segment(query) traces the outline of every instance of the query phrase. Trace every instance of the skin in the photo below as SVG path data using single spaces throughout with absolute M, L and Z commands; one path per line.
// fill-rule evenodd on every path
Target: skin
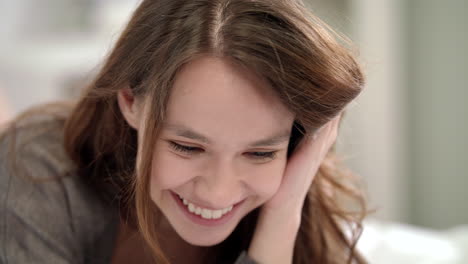
M 151 198 L 165 216 L 158 229 L 174 239 L 162 247 L 165 252 L 198 252 L 200 257 L 206 246 L 212 246 L 225 240 L 243 217 L 256 208 L 262 206 L 259 222 L 249 252 L 250 256 L 263 263 L 291 263 L 293 245 L 300 223 L 300 213 L 305 196 L 319 165 L 336 137 L 337 120 L 326 125 L 314 138 L 306 139 L 288 161 L 286 154 L 294 116 L 271 91 L 267 83 L 245 70 L 237 67 L 222 58 L 204 57 L 193 61 L 183 67 L 176 78 L 167 109 L 167 116 L 155 148 L 151 184 Z M 225 224 L 212 227 L 202 226 L 192 222 L 184 215 L 172 196 L 171 192 L 178 194 L 192 202 L 207 208 L 220 209 L 242 202 L 231 219 Z M 143 116 L 144 102 L 132 97 L 130 92 L 123 89 L 118 95 L 119 105 L 128 123 L 137 130 L 143 129 Z M 276 136 L 280 138 L 276 144 L 251 144 Z M 188 130 L 204 136 L 208 141 L 195 137 Z M 286 241 L 280 248 L 273 242 Z M 175 142 L 179 147 L 173 148 Z
M 311 137 L 306 138 L 289 159 L 286 167 L 281 185 L 277 192 L 272 198 L 263 205 L 251 245 L 248 251 L 248 255 L 260 263 L 269 263 L 273 264 L 288 263 L 292 263 L 293 257 L 294 242 L 300 226 L 302 208 L 308 191 L 319 168 L 326 155 L 336 140 L 338 132 L 338 128 L 342 113 L 324 125 Z M 282 241 L 282 243 L 276 243 L 276 241 Z

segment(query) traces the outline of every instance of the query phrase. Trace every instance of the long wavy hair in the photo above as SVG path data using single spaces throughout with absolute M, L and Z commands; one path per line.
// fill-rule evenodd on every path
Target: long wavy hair
M 287 0 L 144 0 L 136 10 L 96 77 L 87 88 L 66 119 L 64 134 L 65 149 L 79 169 L 80 176 L 107 200 L 118 203 L 122 218 L 129 222 L 141 234 L 157 263 L 169 263 L 160 246 L 162 241 L 154 227 L 160 213 L 151 200 L 149 186 L 153 150 L 166 113 L 166 107 L 174 78 L 183 65 L 199 56 L 212 56 L 229 60 L 237 65 L 248 69 L 267 81 L 278 97 L 296 117 L 290 143 L 290 153 L 306 133 L 311 133 L 341 112 L 361 91 L 364 84 L 364 77 L 346 39 L 335 33 L 310 12 L 301 1 Z M 293 263 L 366 263 L 354 248 L 361 232 L 361 222 L 366 212 L 364 200 L 352 180 L 352 175 L 340 162 L 332 149 L 321 165 L 305 201 L 300 229 L 295 242 Z M 233 261 L 242 250 L 248 249 L 254 231 L 259 208 L 245 217 L 227 239 L 214 247 L 216 262 Z M 144 97 L 149 104 L 146 125 L 139 139 L 136 131 L 127 124 L 118 107 L 117 92 L 124 88 L 130 88 L 136 97 Z M 357 206 L 351 206 L 345 201 L 354 201 Z M 137 149 L 138 140 L 142 149 Z

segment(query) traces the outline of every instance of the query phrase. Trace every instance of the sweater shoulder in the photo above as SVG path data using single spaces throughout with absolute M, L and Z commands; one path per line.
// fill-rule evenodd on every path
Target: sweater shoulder
M 59 263 L 68 263 L 66 260 L 73 260 L 69 263 L 75 263 L 77 259 L 86 262 L 87 256 L 107 258 L 112 247 L 118 220 L 113 209 L 100 200 L 99 196 L 81 180 L 72 161 L 68 157 L 64 148 L 63 137 L 65 117 L 49 113 L 37 113 L 18 119 L 4 127 L 0 133 L 0 210 L 3 217 L 0 224 L 6 226 L 4 235 L 7 242 L 3 254 L 13 262 L 18 263 L 41 263 L 41 259 L 55 259 Z M 96 252 L 96 247 L 101 248 L 101 252 Z M 107 253 L 100 257 L 103 251 Z

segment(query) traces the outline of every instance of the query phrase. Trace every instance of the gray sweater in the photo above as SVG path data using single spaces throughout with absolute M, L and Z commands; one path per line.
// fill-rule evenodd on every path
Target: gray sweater
M 0 264 L 27 263 L 55 263 L 59 264 L 84 263 L 110 263 L 118 230 L 119 220 L 117 210 L 104 203 L 89 187 L 85 185 L 74 171 L 74 165 L 65 153 L 62 142 L 63 138 L 62 133 L 63 123 L 48 116 L 42 115 L 22 121 L 14 134 L 3 129 L 0 135 Z M 243 252 L 235 262 L 239 264 L 255 263 Z M 15 169 L 11 168 L 11 151 L 15 151 L 16 158 Z M 11 148 L 13 140 L 17 143 L 15 148 Z

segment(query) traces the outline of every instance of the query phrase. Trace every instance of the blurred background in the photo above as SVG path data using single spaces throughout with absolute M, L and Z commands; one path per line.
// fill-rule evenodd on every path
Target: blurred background
M 358 99 L 349 106 L 338 142 L 339 149 L 348 165 L 364 179 L 371 208 L 378 210 L 371 216 L 381 222 L 396 223 L 437 232 L 468 225 L 468 121 L 468 89 L 468 53 L 468 2 L 463 0 L 304 0 L 312 11 L 335 29 L 352 39 L 357 48 L 368 79 L 367 87 Z M 13 1 L 0 1 L 0 122 L 33 105 L 57 99 L 73 97 L 94 74 L 139 1 L 135 0 L 17 0 Z

